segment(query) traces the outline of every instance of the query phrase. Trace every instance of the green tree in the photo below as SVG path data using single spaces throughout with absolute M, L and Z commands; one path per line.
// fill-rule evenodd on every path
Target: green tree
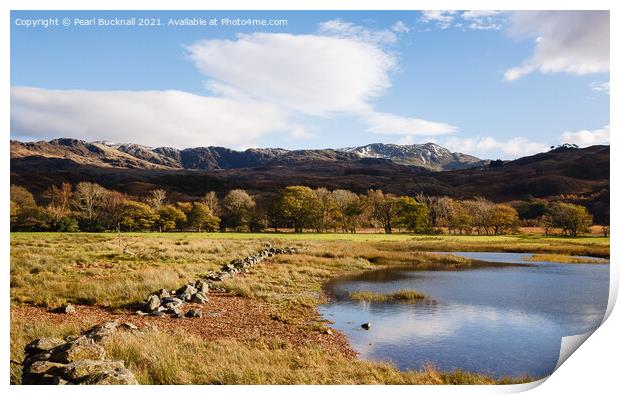
M 425 205 L 416 201 L 413 197 L 407 196 L 398 197 L 398 214 L 397 221 L 399 225 L 410 231 L 419 232 L 427 228 L 428 224 L 428 216 L 427 209 Z
M 206 204 L 199 202 L 194 202 L 188 217 L 189 226 L 195 228 L 199 233 L 203 230 L 210 232 L 215 231 L 219 228 L 220 218 L 213 214 L 212 210 Z
M 283 217 L 292 224 L 296 233 L 301 233 L 305 227 L 309 227 L 316 224 L 318 213 L 317 209 L 319 204 L 318 198 L 311 188 L 304 186 L 288 186 L 281 191 L 280 198 L 280 205 Z
M 137 231 L 148 230 L 152 228 L 158 218 L 157 213 L 149 206 L 147 204 L 130 200 L 125 200 L 120 205 L 119 230 Z
M 550 211 L 554 227 L 562 229 L 564 233 L 574 237 L 581 233 L 587 233 L 593 221 L 592 216 L 584 206 L 567 203 L 554 203 L 551 207 Z
M 157 212 L 158 217 L 155 222 L 158 227 L 160 232 L 165 232 L 176 229 L 176 228 L 181 226 L 187 219 L 185 213 L 178 208 L 172 205 L 163 205 Z

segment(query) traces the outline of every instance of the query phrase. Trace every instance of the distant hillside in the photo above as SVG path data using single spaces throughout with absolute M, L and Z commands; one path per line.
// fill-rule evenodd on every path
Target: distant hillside
M 448 171 L 431 171 L 422 167 L 398 164 L 392 159 L 365 157 L 356 152 L 331 150 L 291 151 L 275 149 L 255 149 L 242 152 L 214 147 L 179 150 L 159 148 L 142 152 L 139 146 L 112 146 L 101 143 L 85 143 L 72 140 L 55 141 L 42 143 L 11 143 L 11 183 L 25 186 L 38 196 L 51 185 L 67 181 L 73 184 L 82 181 L 96 182 L 108 188 L 134 195 L 142 195 L 155 188 L 165 188 L 178 199 L 192 200 L 211 190 L 222 193 L 235 188 L 244 188 L 255 194 L 269 195 L 288 185 L 303 185 L 333 189 L 343 188 L 362 193 L 371 187 L 398 194 L 413 194 L 421 192 L 431 195 L 443 195 L 461 198 L 485 197 L 495 201 L 511 201 L 532 198 L 559 198 L 588 206 L 598 221 L 609 217 L 609 146 L 594 146 L 581 149 L 565 147 L 508 162 L 495 161 L 490 164 L 473 168 Z
M 459 153 L 453 153 L 442 147 L 432 143 L 412 145 L 377 144 L 339 149 L 301 150 L 288 150 L 276 148 L 254 148 L 243 151 L 237 151 L 222 147 L 203 147 L 189 148 L 181 150 L 169 147 L 153 148 L 136 144 L 117 144 L 105 142 L 87 142 L 74 139 L 62 138 L 49 141 L 31 142 L 24 143 L 17 141 L 11 141 L 11 158 L 21 158 L 31 156 L 68 159 L 80 164 L 105 167 L 156 169 L 200 169 L 205 170 L 232 169 L 312 161 L 353 161 L 365 158 L 377 158 L 390 160 L 398 164 L 416 166 L 436 171 L 460 169 L 486 165 L 488 162 L 472 156 Z

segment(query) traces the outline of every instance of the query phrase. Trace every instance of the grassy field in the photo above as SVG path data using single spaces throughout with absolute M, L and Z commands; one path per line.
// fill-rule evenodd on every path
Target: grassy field
M 335 276 L 394 265 L 407 265 L 421 269 L 449 270 L 487 264 L 450 255 L 429 254 L 428 251 L 500 251 L 609 257 L 609 239 L 592 237 L 570 238 L 534 236 L 427 236 L 368 234 L 300 234 L 173 233 L 113 234 L 13 233 L 11 237 L 11 302 L 14 307 L 23 304 L 54 307 L 66 302 L 110 309 L 121 309 L 142 300 L 151 292 L 160 288 L 175 288 L 208 272 L 235 258 L 241 258 L 257 251 L 267 242 L 279 247 L 295 246 L 299 254 L 275 256 L 270 263 L 258 265 L 247 275 L 225 280 L 222 285 L 231 294 L 265 303 L 271 310 L 273 319 L 299 331 L 326 332 L 327 323 L 318 319 L 317 304 L 327 301 L 321 287 L 329 279 Z M 461 372 L 441 373 L 430 367 L 422 372 L 398 372 L 392 365 L 356 360 L 353 364 L 346 356 L 314 344 L 296 348 L 282 340 L 262 337 L 245 342 L 223 338 L 214 342 L 205 342 L 195 336 L 154 332 L 133 335 L 118 335 L 106 347 L 111 355 L 125 360 L 142 383 L 492 383 L 498 381 L 489 377 Z M 21 319 L 11 319 L 11 358 L 19 360 L 25 343 L 41 335 L 76 333 L 85 325 L 53 325 Z M 19 382 L 19 368 L 13 366 L 12 381 Z M 196 355 L 210 360 L 206 364 L 197 359 Z M 139 336 L 146 336 L 151 340 L 147 343 Z

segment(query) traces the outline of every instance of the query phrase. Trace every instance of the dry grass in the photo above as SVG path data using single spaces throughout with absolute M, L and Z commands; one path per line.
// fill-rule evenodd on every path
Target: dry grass
M 353 300 L 360 301 L 383 302 L 402 302 L 409 303 L 427 299 L 426 295 L 417 291 L 409 289 L 400 290 L 390 294 L 383 294 L 370 291 L 357 291 L 349 293 L 349 298 Z
M 572 264 L 609 264 L 609 260 L 600 258 L 593 258 L 572 256 L 568 255 L 556 254 L 535 254 L 530 257 L 524 260 L 530 261 L 563 263 Z
M 252 342 L 242 342 L 230 340 L 222 340 L 206 343 L 192 336 L 163 334 L 155 329 L 139 333 L 120 333 L 107 340 L 104 345 L 112 359 L 123 359 L 141 384 L 484 384 L 507 383 L 528 381 L 528 378 L 496 380 L 488 376 L 457 371 L 442 374 L 430 366 L 421 371 L 400 372 L 388 363 L 377 363 L 359 360 L 351 360 L 337 353 L 311 346 L 296 348 L 276 338 L 262 338 Z
M 68 302 L 115 308 L 142 300 L 151 292 L 160 288 L 175 288 L 210 271 L 235 258 L 241 258 L 258 250 L 269 240 L 276 246 L 294 246 L 301 252 L 294 255 L 279 255 L 251 269 L 250 274 L 225 280 L 222 285 L 231 292 L 247 298 L 260 299 L 270 305 L 274 319 L 307 331 L 326 331 L 326 322 L 308 324 L 308 318 L 318 318 L 316 305 L 326 300 L 321 286 L 329 279 L 340 275 L 396 265 L 428 270 L 460 270 L 489 264 L 450 255 L 430 254 L 423 251 L 509 251 L 609 257 L 609 239 L 587 237 L 574 239 L 516 236 L 486 237 L 462 236 L 359 235 L 185 234 L 133 234 L 122 236 L 131 242 L 132 255 L 124 254 L 115 234 L 20 233 L 11 235 L 11 301 L 52 307 Z M 398 372 L 392 365 L 351 360 L 341 353 L 322 349 L 312 343 L 300 348 L 269 337 L 261 337 L 252 342 L 224 339 L 208 343 L 184 333 L 170 335 L 153 331 L 135 335 L 125 335 L 111 340 L 107 347 L 111 355 L 125 360 L 143 383 L 459 383 L 496 383 L 490 377 L 463 372 L 441 373 L 430 367 L 422 372 Z M 44 322 L 11 322 L 11 358 L 20 360 L 23 345 L 35 337 L 76 333 L 85 328 L 75 325 L 54 325 Z M 12 381 L 19 380 L 19 367 L 11 366 Z

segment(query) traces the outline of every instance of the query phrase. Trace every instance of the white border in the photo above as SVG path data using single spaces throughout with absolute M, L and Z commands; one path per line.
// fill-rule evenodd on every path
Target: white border
M 196 1 L 192 0 L 167 1 L 161 0 L 126 0 L 122 1 L 104 0 L 57 0 L 53 2 L 42 0 L 5 0 L 0 3 L 2 11 L 0 42 L 0 65 L 2 72 L 2 100 L 0 111 L 6 136 L 0 143 L 4 153 L 2 157 L 4 193 L 1 197 L 0 205 L 7 210 L 9 206 L 8 189 L 10 182 L 9 142 L 10 70 L 10 10 L 76 10 L 85 9 L 118 10 L 288 10 L 298 9 L 313 10 L 367 10 L 474 9 L 525 10 L 546 9 L 550 10 L 589 9 L 611 10 L 612 42 L 611 61 L 612 67 L 617 64 L 617 40 L 613 37 L 619 37 L 617 12 L 620 2 L 596 0 L 583 1 L 523 0 L 436 1 L 426 0 L 411 1 L 393 0 L 261 0 Z M 536 383 L 516 386 L 460 386 L 444 387 L 422 386 L 298 386 L 293 389 L 285 386 L 226 386 L 202 388 L 168 387 L 156 390 L 171 393 L 194 391 L 205 391 L 223 393 L 288 393 L 293 390 L 299 394 L 309 394 L 354 391 L 358 394 L 374 394 L 378 391 L 403 394 L 418 393 L 469 393 L 473 394 L 518 392 L 536 387 L 533 393 L 540 394 L 560 393 L 567 394 L 596 393 L 610 393 L 612 388 L 618 388 L 616 379 L 618 362 L 620 322 L 617 311 L 594 334 L 583 346 L 540 386 Z M 4 325 L 2 353 L 0 372 L 5 378 L 4 383 L 9 386 L 9 248 L 1 248 L 4 275 L 1 287 L 4 298 L 0 304 Z M 611 313 L 617 295 L 618 285 L 618 271 L 612 254 L 610 301 L 607 312 L 607 317 Z M 9 216 L 6 212 L 0 217 L 3 246 L 10 245 L 8 220 Z M 613 198 L 614 187 L 612 191 L 612 246 L 616 245 L 618 237 L 615 231 L 620 225 Z M 618 185 L 617 149 L 612 145 L 611 184 Z M 114 387 L 114 393 L 150 393 L 153 387 Z M 45 387 L 37 390 L 52 393 L 82 391 L 74 387 Z M 23 386 L 13 386 L 8 389 L 16 393 L 30 393 L 34 389 Z M 91 387 L 87 390 L 92 393 L 109 392 L 113 388 Z M 616 89 L 611 89 L 611 108 L 617 108 Z M 612 110 L 609 123 L 615 128 L 615 115 Z

